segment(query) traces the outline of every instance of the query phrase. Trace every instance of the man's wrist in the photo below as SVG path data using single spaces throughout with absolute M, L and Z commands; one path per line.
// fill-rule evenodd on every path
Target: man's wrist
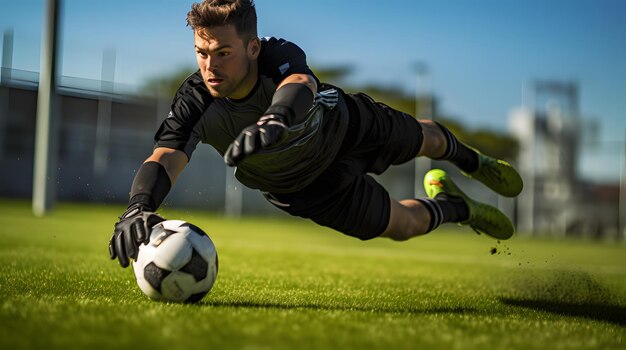
M 293 120 L 293 113 L 290 108 L 284 106 L 276 105 L 277 106 L 271 105 L 266 111 L 259 120 L 260 123 L 265 120 L 272 119 L 272 116 L 277 116 L 282 122 L 286 124 L 289 119 Z M 290 117 L 291 114 L 291 119 Z

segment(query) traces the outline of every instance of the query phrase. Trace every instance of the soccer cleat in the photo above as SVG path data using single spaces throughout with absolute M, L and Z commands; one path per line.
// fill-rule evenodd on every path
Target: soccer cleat
M 478 233 L 483 233 L 497 239 L 505 240 L 511 237 L 515 230 L 513 224 L 506 215 L 496 208 L 490 205 L 476 201 L 470 198 L 463 192 L 456 185 L 443 170 L 437 169 L 432 169 L 424 176 L 424 187 L 428 197 L 434 199 L 439 193 L 445 193 L 450 196 L 454 196 L 462 198 L 468 207 L 469 211 L 469 218 L 459 224 L 464 225 L 468 225 Z
M 508 197 L 514 197 L 520 194 L 523 188 L 523 182 L 521 177 L 519 174 L 508 162 L 487 156 L 475 150 L 478 156 L 479 166 L 477 170 L 471 173 L 460 171 L 466 176 L 479 181 L 500 195 Z

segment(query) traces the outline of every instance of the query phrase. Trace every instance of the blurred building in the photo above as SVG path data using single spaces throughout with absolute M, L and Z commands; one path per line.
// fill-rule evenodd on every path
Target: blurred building
M 619 227 L 619 184 L 596 184 L 583 180 L 577 172 L 584 125 L 581 118 L 579 107 L 578 87 L 575 83 L 547 81 L 534 83 L 528 104 L 512 111 L 509 117 L 510 130 L 518 139 L 520 143 L 518 166 L 525 183 L 525 187 L 517 202 L 517 215 L 518 230 L 537 234 L 611 236 L 618 237 L 623 228 Z
M 126 93 L 118 93 L 111 82 L 65 77 L 60 77 L 57 91 L 59 98 L 59 131 L 56 195 L 58 200 L 118 203 L 122 206 L 128 199 L 128 193 L 137 168 L 152 151 L 154 134 L 163 119 L 168 115 L 171 98 L 143 97 Z M 0 197 L 31 198 L 32 194 L 38 74 L 3 67 L 1 72 L 0 95 L 0 172 L 4 175 L 0 184 Z M 165 205 L 181 208 L 203 208 L 214 211 L 244 211 L 250 213 L 277 212 L 258 192 L 246 189 L 234 182 L 232 169 L 226 169 L 221 157 L 211 147 L 198 147 L 188 168 L 179 178 L 176 185 L 166 199 Z M 235 198 L 235 202 L 225 199 L 229 195 Z

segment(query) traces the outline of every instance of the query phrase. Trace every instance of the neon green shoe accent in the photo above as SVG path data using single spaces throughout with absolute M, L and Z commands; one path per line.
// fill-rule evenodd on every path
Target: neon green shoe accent
M 487 156 L 474 149 L 478 153 L 479 166 L 477 170 L 471 173 L 461 172 L 466 176 L 479 181 L 500 195 L 508 197 L 515 197 L 520 194 L 523 188 L 523 182 L 521 177 L 519 174 L 508 162 Z
M 434 198 L 440 193 L 446 193 L 447 195 L 459 197 L 463 199 L 469 208 L 469 218 L 465 221 L 458 223 L 462 225 L 468 225 L 478 233 L 483 233 L 494 238 L 504 240 L 509 238 L 513 235 L 515 230 L 513 225 L 509 218 L 498 209 L 490 205 L 473 200 L 464 193 L 458 187 L 449 177 L 444 170 L 437 169 L 433 169 L 426 174 L 424 178 L 424 188 L 429 198 Z

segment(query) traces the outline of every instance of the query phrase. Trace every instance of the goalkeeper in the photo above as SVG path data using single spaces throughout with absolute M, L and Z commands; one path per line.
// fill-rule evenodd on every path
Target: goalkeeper
M 501 239 L 508 239 L 515 232 L 511 221 L 496 208 L 473 200 L 463 193 L 442 170 L 431 170 L 423 180 L 428 198 L 396 200 L 367 173 L 382 174 L 389 166 L 403 163 L 420 156 L 453 162 L 466 176 L 476 179 L 500 195 L 511 197 L 518 195 L 522 189 L 521 177 L 508 163 L 484 155 L 458 141 L 445 126 L 426 120 L 421 121 L 378 102 L 361 93 L 349 94 L 336 87 L 321 83 L 309 68 L 303 51 L 291 42 L 274 38 L 258 39 L 256 11 L 252 0 L 206 0 L 192 5 L 186 21 L 193 30 L 195 52 L 199 70 L 184 81 L 175 96 L 169 114 L 155 134 L 155 149 L 138 170 L 131 188 L 129 206 L 116 225 L 109 245 L 110 257 L 125 267 L 137 256 L 139 245 L 148 241 L 151 226 L 165 219 L 155 213 L 188 162 L 198 143 L 210 144 L 223 156 L 227 165 L 236 167 L 236 176 L 243 185 L 261 191 L 269 202 L 292 215 L 310 219 L 319 224 L 363 240 L 385 237 L 395 240 L 404 240 L 430 232 L 445 222 L 462 223 L 479 232 Z

